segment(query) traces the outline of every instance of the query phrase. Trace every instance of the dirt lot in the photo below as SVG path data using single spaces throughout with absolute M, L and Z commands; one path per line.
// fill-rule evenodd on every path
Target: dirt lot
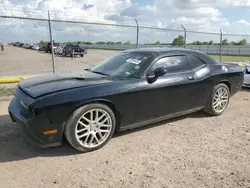
M 6 46 L 4 52 L 0 51 L 0 77 L 9 76 L 37 75 L 38 74 L 50 73 L 53 72 L 52 63 L 52 59 L 51 54 L 47 54 L 44 52 L 35 51 L 11 46 Z M 81 58 L 81 57 L 72 58 L 68 57 L 64 57 L 56 56 L 55 59 L 56 71 L 59 72 L 80 71 L 86 68 L 100 63 L 104 60 L 117 52 L 113 51 L 97 50 L 89 50 L 87 55 Z
M 249 91 L 241 91 L 232 98 L 227 110 L 221 117 L 210 117 L 203 113 L 196 113 L 191 115 L 138 129 L 133 131 L 116 134 L 114 138 L 103 148 L 94 152 L 83 154 L 79 154 L 66 143 L 61 147 L 46 149 L 35 149 L 25 142 L 18 132 L 18 127 L 11 122 L 7 113 L 8 101 L 0 101 L 0 188 L 18 188 L 51 187 L 92 187 L 98 188 L 111 187 L 117 188 L 122 187 L 136 188 L 134 187 L 166 188 L 193 187 L 197 188 L 208 187 L 224 188 L 228 187 L 233 188 L 239 187 L 250 188 L 250 132 L 249 109 L 250 94 Z

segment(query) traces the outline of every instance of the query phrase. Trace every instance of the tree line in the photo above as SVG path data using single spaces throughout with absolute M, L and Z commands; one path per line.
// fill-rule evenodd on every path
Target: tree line
M 246 45 L 247 43 L 246 39 L 243 39 L 237 42 L 233 41 L 229 42 L 228 39 L 223 39 L 222 41 L 222 45 Z M 211 40 L 212 41 L 202 41 L 204 42 L 199 41 L 195 41 L 191 43 L 187 43 L 187 45 L 220 45 L 220 43 L 215 43 L 215 42 Z M 185 40 L 183 36 L 179 36 L 173 40 L 172 45 L 175 46 L 180 46 L 184 45 L 185 41 Z
M 123 43 L 123 42 L 118 41 L 116 42 L 110 41 L 106 42 L 102 41 L 95 42 L 83 41 L 62 42 L 61 43 L 62 45 L 71 44 L 76 45 L 76 44 L 80 45 L 84 44 L 89 45 L 93 44 L 102 45 L 130 45 L 132 44 L 131 41 L 127 40 L 129 41 Z M 158 40 L 154 43 L 147 43 L 150 45 L 168 45 L 179 46 L 183 46 L 185 42 L 185 41 L 184 37 L 180 35 L 172 41 L 173 42 L 168 44 L 166 43 L 162 43 Z M 233 41 L 229 42 L 228 39 L 223 39 L 222 44 L 223 45 L 246 45 L 247 43 L 246 39 L 243 39 L 237 42 Z M 216 43 L 213 41 L 212 40 L 208 41 L 198 41 L 198 40 L 191 43 L 187 43 L 186 45 L 220 45 L 220 43 Z M 49 42 L 44 41 L 40 41 L 40 44 L 46 44 Z

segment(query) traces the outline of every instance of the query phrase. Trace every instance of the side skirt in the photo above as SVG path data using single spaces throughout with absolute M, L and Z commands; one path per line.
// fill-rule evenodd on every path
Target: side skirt
M 143 126 L 155 123 L 160 122 L 164 120 L 165 120 L 178 117 L 193 113 L 199 111 L 205 107 L 202 107 L 204 106 L 188 110 L 175 113 L 171 114 L 170 114 L 156 118 L 140 122 L 130 125 L 124 126 L 125 127 L 120 127 L 119 131 L 126 131 L 126 130 L 138 128 Z

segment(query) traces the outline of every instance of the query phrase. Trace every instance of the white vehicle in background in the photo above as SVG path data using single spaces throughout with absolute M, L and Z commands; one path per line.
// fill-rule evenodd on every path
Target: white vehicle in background
M 54 51 L 55 55 L 62 55 L 64 46 L 58 46 Z
M 37 44 L 33 44 L 31 48 L 34 50 L 39 50 L 39 45 Z

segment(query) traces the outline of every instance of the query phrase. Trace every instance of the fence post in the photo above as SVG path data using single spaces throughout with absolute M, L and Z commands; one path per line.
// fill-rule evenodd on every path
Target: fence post
M 53 46 L 53 41 L 51 27 L 50 13 L 48 9 L 48 18 L 49 28 L 50 40 L 51 46 L 52 58 L 53 72 L 54 74 L 56 72 L 55 67 L 54 51 Z
M 139 25 L 137 19 L 135 19 L 135 21 L 137 25 L 137 33 L 136 44 L 136 48 L 140 47 L 139 46 Z
M 182 25 L 181 25 L 184 30 L 184 48 L 186 48 L 186 44 L 187 34 L 186 28 Z
M 221 28 L 220 30 L 220 64 L 222 61 L 222 40 L 223 34 Z

